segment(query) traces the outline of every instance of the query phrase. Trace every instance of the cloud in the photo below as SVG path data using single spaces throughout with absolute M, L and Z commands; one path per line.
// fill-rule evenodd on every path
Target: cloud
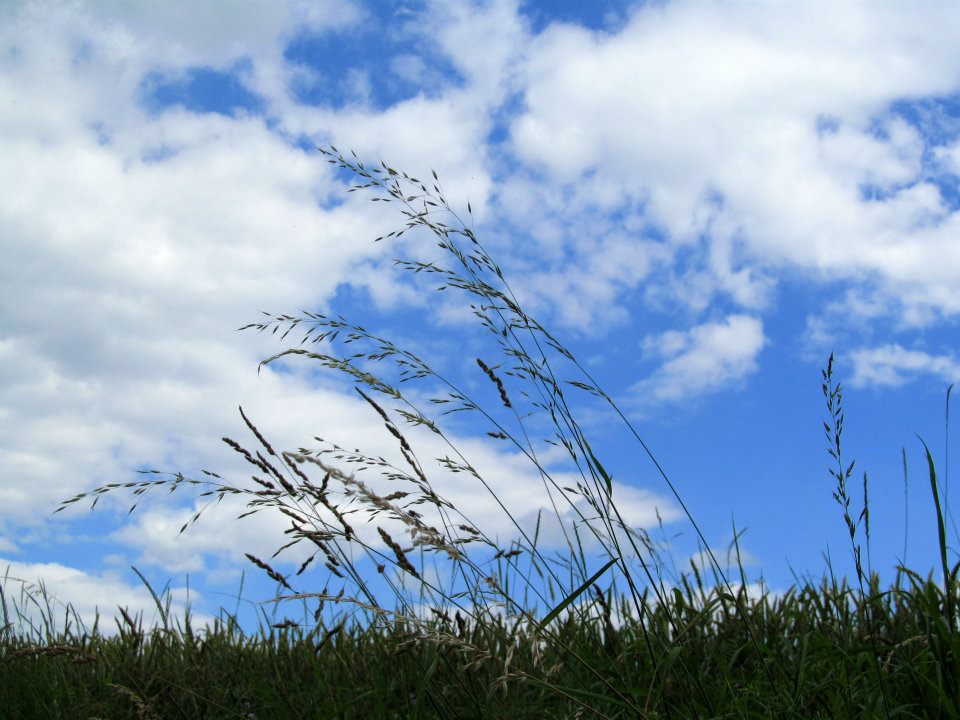
M 129 584 L 121 579 L 119 573 L 113 570 L 92 573 L 58 563 L 30 563 L 9 561 L 0 557 L 0 583 L 15 630 L 37 640 L 47 640 L 46 622 L 52 623 L 51 636 L 66 629 L 55 624 L 67 614 L 71 622 L 78 618 L 88 631 L 93 628 L 98 615 L 102 616 L 98 631 L 108 636 L 118 633 L 116 625 L 110 620 L 121 607 L 134 619 L 142 615 L 144 629 L 162 625 L 162 619 L 149 590 L 142 584 Z M 169 599 L 169 621 L 173 627 L 184 620 L 187 603 L 202 602 L 203 596 L 194 590 L 187 595 L 187 588 L 175 587 L 159 598 L 164 607 Z M 191 623 L 201 628 L 213 623 L 213 617 L 191 611 Z M 36 639 L 29 634 L 30 626 L 41 634 Z
M 121 4 L 98 1 L 84 3 L 80 13 L 64 3 L 46 3 L 48 9 L 57 8 L 67 12 L 73 10 L 77 18 L 89 17 L 92 24 L 109 28 L 117 32 L 126 31 L 135 36 L 145 53 L 153 57 L 161 57 L 171 64 L 225 66 L 237 58 L 273 48 L 281 39 L 296 32 L 320 32 L 345 29 L 363 18 L 363 13 L 356 4 L 347 0 L 321 0 L 317 2 L 299 2 L 276 3 L 269 0 L 249 0 L 229 13 L 216 5 L 197 5 L 187 0 L 173 0 L 161 8 L 147 4 Z
M 609 534 L 598 520 L 597 513 L 586 500 L 569 495 L 574 504 L 558 503 L 559 516 L 546 506 L 520 516 L 520 524 L 528 533 L 535 528 L 539 528 L 539 544 L 546 548 L 566 548 L 568 543 L 576 544 L 572 531 L 573 526 L 577 527 L 581 546 L 586 553 L 596 552 L 602 543 L 609 548 L 612 543 Z M 672 502 L 648 490 L 614 480 L 612 498 L 626 527 L 632 530 L 651 530 L 660 522 L 669 523 L 679 520 L 682 516 L 680 509 Z M 642 548 L 642 544 L 627 536 L 619 529 L 616 534 L 621 547 L 630 547 L 633 542 Z M 598 531 L 601 541 L 585 527 L 585 520 Z M 567 479 L 560 478 L 561 485 L 574 479 L 571 477 Z
M 384 33 L 401 34 L 417 52 L 402 49 L 384 62 L 401 76 L 414 79 L 429 75 L 429 92 L 423 90 L 383 108 L 360 102 L 341 107 L 327 105 L 308 107 L 288 101 L 274 105 L 280 127 L 293 136 L 305 135 L 317 142 L 356 150 L 361 156 L 383 159 L 415 176 L 428 177 L 431 170 L 437 170 L 453 206 L 464 211 L 469 199 L 476 218 L 481 221 L 486 217 L 488 199 L 493 187 L 488 139 L 503 108 L 516 91 L 516 74 L 529 33 L 515 0 L 464 3 L 428 2 L 421 12 L 406 10 L 400 15 L 407 20 L 381 28 Z M 439 77 L 438 68 L 451 68 Z
M 0 200 L 0 215 L 7 230 L 2 274 L 3 382 L 0 398 L 10 418 L 1 432 L 4 446 L 18 451 L 1 459 L 7 492 L 16 494 L 6 510 L 28 518 L 36 503 L 49 504 L 56 494 L 70 493 L 90 475 L 112 475 L 173 450 L 166 439 L 186 436 L 188 447 L 212 421 L 222 425 L 239 398 L 261 395 L 254 368 L 264 352 L 263 344 L 233 331 L 263 308 L 322 307 L 351 266 L 378 251 L 364 239 L 378 226 L 348 205 L 324 212 L 315 201 L 328 182 L 323 164 L 273 137 L 261 123 L 174 114 L 152 128 L 178 150 L 160 164 L 132 157 L 77 133 L 67 154 L 26 140 L 4 142 L 3 181 L 17 187 Z M 31 167 L 30 177 L 14 180 L 15 167 Z
M 267 0 L 252 0 L 228 11 L 216 4 L 197 5 L 186 0 L 174 0 L 161 6 L 151 4 L 98 2 L 88 3 L 77 9 L 58 3 L 50 4 L 55 16 L 64 18 L 97 36 L 94 48 L 107 41 L 107 47 L 137 61 L 131 70 L 144 65 L 168 80 L 182 79 L 190 68 L 205 67 L 236 72 L 238 62 L 245 69 L 237 74 L 237 79 L 252 92 L 265 100 L 275 112 L 280 113 L 291 105 L 290 87 L 300 68 L 286 62 L 282 54 L 286 46 L 296 35 L 308 34 L 318 36 L 349 30 L 366 19 L 367 15 L 359 4 L 348 0 L 295 1 L 278 3 Z M 136 79 L 136 72 L 127 72 L 126 77 Z
M 758 369 L 756 358 L 766 343 L 762 323 L 759 319 L 745 315 L 730 315 L 722 321 L 698 325 L 685 332 L 672 330 L 655 336 L 647 336 L 641 344 L 646 357 L 661 359 L 663 363 L 651 376 L 636 384 L 630 390 L 631 396 L 642 402 L 676 402 L 719 390 L 744 378 Z
M 960 312 L 960 251 L 955 241 L 960 215 L 941 191 L 951 171 L 926 164 L 933 139 L 923 136 L 895 102 L 956 94 L 960 63 L 951 49 L 960 30 L 960 17 L 945 5 L 929 4 L 916 15 L 867 3 L 847 3 L 841 8 L 813 3 L 757 7 L 727 3 L 674 2 L 642 6 L 617 32 L 594 32 L 569 24 L 554 24 L 533 40 L 522 69 L 523 109 L 511 122 L 510 148 L 526 164 L 539 168 L 548 184 L 567 188 L 551 211 L 589 199 L 626 208 L 642 202 L 648 221 L 662 228 L 675 252 L 691 248 L 702 275 L 692 276 L 701 292 L 688 292 L 689 283 L 679 283 L 680 298 L 698 310 L 719 292 L 748 309 L 764 308 L 772 274 L 790 267 L 812 280 L 872 280 L 885 293 L 902 301 L 904 318 L 916 320 L 931 312 L 949 316 Z
M 532 311 L 547 313 L 557 326 L 573 329 L 587 335 L 599 335 L 629 320 L 630 312 L 620 302 L 621 295 L 635 286 L 641 279 L 649 277 L 662 255 L 661 249 L 654 243 L 638 241 L 627 233 L 598 221 L 589 246 L 576 249 L 577 262 L 565 257 L 550 259 L 531 251 L 520 264 L 522 271 L 515 274 L 524 279 L 514 287 L 521 304 Z
M 960 363 L 951 355 L 933 355 L 926 352 L 907 349 L 898 344 L 889 344 L 880 347 L 859 349 L 850 354 L 855 370 L 850 384 L 854 387 L 875 386 L 900 386 L 915 379 L 921 374 L 933 375 L 948 383 L 960 383 Z
M 519 12 L 517 0 L 492 0 L 479 3 L 448 3 L 441 0 L 432 0 L 424 34 L 434 34 L 440 47 L 467 81 L 470 92 L 486 100 L 489 105 L 496 106 L 502 101 L 504 93 L 512 89 L 516 65 L 530 36 L 526 21 Z

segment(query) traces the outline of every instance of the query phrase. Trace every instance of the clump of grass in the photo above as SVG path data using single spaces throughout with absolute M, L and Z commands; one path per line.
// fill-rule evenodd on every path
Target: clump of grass
M 644 620 L 622 613 L 628 597 L 591 587 L 587 621 L 568 611 L 554 621 L 551 641 L 502 614 L 474 622 L 457 613 L 436 612 L 430 621 L 365 605 L 366 621 L 308 624 L 285 618 L 246 636 L 229 613 L 198 633 L 187 617 L 170 628 L 148 627 L 121 608 L 115 635 L 107 637 L 76 622 L 71 629 L 28 641 L 10 633 L 0 641 L 0 680 L 7 717 L 166 717 L 302 718 L 323 717 L 390 718 L 503 718 L 584 717 L 707 718 L 709 702 L 719 717 L 870 718 L 885 714 L 914 718 L 957 717 L 955 687 L 949 673 L 960 644 L 944 618 L 944 588 L 904 568 L 908 588 L 894 587 L 871 602 L 876 621 L 874 635 L 864 627 L 858 595 L 845 581 L 824 580 L 751 599 L 746 586 L 738 587 L 737 604 L 692 567 L 663 605 L 652 603 Z M 632 709 L 582 669 L 581 661 L 593 662 L 603 674 L 625 673 L 631 682 L 620 689 L 636 704 Z M 683 666 L 700 674 L 705 698 L 691 697 Z M 889 687 L 885 701 L 873 674 L 873 658 L 878 659 Z M 763 665 L 777 666 L 780 686 L 771 693 Z M 645 648 L 650 640 L 664 644 L 665 653 L 652 659 Z M 739 607 L 747 607 L 754 636 L 747 635 Z
M 413 352 L 342 317 L 316 313 L 270 315 L 243 328 L 301 340 L 260 363 L 312 361 L 350 381 L 396 445 L 394 461 L 317 438 L 319 448 L 278 451 L 241 409 L 252 442 L 222 439 L 253 468 L 249 483 L 238 485 L 207 469 L 202 480 L 151 470 L 139 482 L 111 483 L 68 499 L 56 510 L 111 491 L 195 488 L 210 501 L 180 528 L 182 533 L 214 503 L 230 495 L 246 501 L 245 517 L 265 510 L 285 516 L 287 538 L 271 558 L 246 557 L 277 584 L 280 602 L 313 603 L 312 623 L 278 622 L 246 639 L 231 615 L 199 637 L 190 626 L 150 634 L 125 614 L 118 639 L 102 639 L 95 633 L 61 638 L 47 626 L 46 646 L 80 644 L 98 659 L 86 670 L 67 670 L 58 655 L 31 666 L 27 676 L 40 683 L 70 676 L 58 701 L 90 709 L 174 715 L 210 707 L 228 716 L 285 717 L 568 717 L 575 714 L 608 717 L 956 717 L 954 672 L 956 567 L 947 569 L 941 516 L 944 588 L 902 567 L 910 586 L 881 593 L 869 562 L 869 520 L 866 475 L 862 513 L 854 520 L 848 484 L 854 468 L 841 458 L 842 390 L 833 384 L 832 355 L 823 377 L 830 422 L 825 425 L 835 466 L 830 468 L 853 548 L 859 593 L 835 578 L 752 599 L 742 564 L 739 584 L 729 581 L 675 487 L 626 416 L 564 345 L 526 312 L 473 229 L 471 206 L 462 218 L 448 203 L 435 172 L 427 181 L 326 148 L 320 152 L 376 201 L 397 205 L 404 224 L 377 241 L 424 232 L 440 251 L 440 260 L 398 259 L 397 267 L 436 279 L 440 290 L 462 292 L 493 346 L 474 359 L 491 392 L 470 392 Z M 622 421 L 691 522 L 709 563 L 668 579 L 661 547 L 645 530 L 628 526 L 617 504 L 616 486 L 573 413 L 578 397 L 600 400 Z M 464 413 L 480 423 L 489 438 L 528 458 L 565 547 L 554 553 L 540 539 L 541 522 L 528 528 L 457 446 L 447 420 Z M 439 480 L 455 473 L 485 492 L 517 534 L 504 544 L 438 491 Z M 30 645 L 6 636 L 0 669 L 31 662 Z M 310 549 L 296 571 L 285 575 L 276 557 L 295 545 Z M 543 450 L 559 447 L 577 481 L 566 484 Z M 420 456 L 413 435 L 445 448 L 428 461 Z M 867 570 L 863 569 L 858 533 L 862 526 L 867 544 Z M 321 591 L 301 584 L 322 573 Z M 236 668 L 235 680 L 224 679 L 224 668 Z

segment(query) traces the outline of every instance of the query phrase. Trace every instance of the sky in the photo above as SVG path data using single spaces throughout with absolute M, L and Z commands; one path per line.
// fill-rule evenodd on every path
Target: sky
M 476 232 L 501 266 L 523 306 L 571 349 L 620 407 L 661 463 L 710 545 L 723 553 L 738 532 L 746 573 L 779 593 L 801 578 L 851 572 L 850 545 L 830 474 L 820 373 L 832 351 L 845 398 L 844 458 L 857 460 L 850 491 L 859 509 L 864 470 L 869 478 L 872 564 L 888 581 L 899 562 L 925 574 L 936 567 L 936 529 L 921 437 L 931 449 L 950 508 L 950 453 L 957 451 L 957 423 L 947 425 L 948 387 L 960 380 L 960 14 L 953 3 L 672 2 L 364 1 L 166 3 L 8 2 L 0 4 L 0 427 L 0 573 L 8 602 L 42 586 L 57 606 L 112 618 L 118 605 L 153 618 L 153 601 L 134 569 L 201 619 L 271 598 L 275 588 L 243 556 L 269 557 L 284 539 L 285 517 L 261 515 L 240 522 L 229 500 L 179 535 L 178 530 L 204 503 L 187 492 L 146 494 L 132 514 L 130 494 L 112 494 L 52 515 L 61 501 L 104 484 L 139 480 L 137 470 L 214 471 L 241 482 L 250 472 L 220 437 L 251 440 L 237 406 L 280 448 L 316 447 L 315 437 L 376 454 L 397 452 L 380 419 L 343 379 L 306 362 L 258 363 L 292 344 L 266 334 L 236 330 L 268 313 L 337 312 L 418 353 L 496 407 L 496 395 L 474 361 L 485 345 L 464 299 L 393 266 L 394 257 L 437 259 L 437 249 L 420 235 L 372 242 L 404 222 L 396 208 L 347 191 L 351 181 L 315 150 L 331 144 L 424 178 L 435 170 L 452 207 L 471 211 Z M 584 400 L 580 422 L 614 478 L 614 495 L 629 522 L 661 536 L 680 567 L 698 555 L 696 537 L 674 497 L 637 444 L 609 412 Z M 486 436 L 485 427 L 451 416 L 451 434 L 517 516 L 530 521 L 548 502 L 526 458 Z M 437 489 L 504 541 L 512 528 L 483 489 L 432 466 Z M 951 513 L 948 519 L 951 565 L 960 544 Z M 426 459 L 443 452 L 418 435 Z M 304 582 L 328 584 L 322 568 Z

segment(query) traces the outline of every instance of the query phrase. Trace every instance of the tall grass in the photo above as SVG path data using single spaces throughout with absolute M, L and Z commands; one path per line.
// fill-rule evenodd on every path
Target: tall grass
M 435 173 L 427 181 L 326 148 L 320 151 L 363 192 L 399 208 L 403 225 L 377 241 L 418 233 L 439 249 L 439 259 L 397 259 L 399 268 L 436 279 L 440 291 L 462 293 L 491 344 L 474 362 L 489 391 L 469 391 L 412 351 L 341 317 L 315 313 L 272 315 L 242 328 L 300 340 L 260 363 L 310 361 L 349 380 L 397 445 L 391 459 L 325 442 L 315 449 L 277 450 L 241 408 L 251 441 L 223 440 L 254 469 L 249 483 L 236 484 L 208 469 L 201 480 L 152 470 L 140 481 L 108 484 L 66 500 L 58 509 L 117 490 L 195 489 L 212 501 L 234 496 L 245 501 L 246 516 L 266 510 L 286 516 L 285 539 L 272 558 L 246 557 L 278 584 L 277 603 L 300 603 L 306 620 L 271 623 L 247 637 L 229 612 L 198 634 L 186 618 L 148 631 L 124 610 L 113 638 L 74 622 L 31 635 L 14 631 L 5 596 L 0 687 L 21 717 L 493 717 L 707 718 L 712 717 L 957 717 L 956 566 L 950 567 L 934 461 L 926 450 L 938 528 L 943 584 L 901 566 L 895 585 L 882 592 L 869 558 L 869 498 L 864 474 L 862 510 L 855 512 L 848 484 L 854 470 L 842 453 L 842 389 L 835 384 L 832 355 L 823 374 L 831 473 L 854 555 L 856 586 L 832 576 L 776 594 L 752 595 L 735 536 L 736 577 L 731 579 L 710 548 L 679 492 L 621 409 L 563 344 L 522 309 L 503 272 L 474 232 L 471 207 L 461 216 L 448 203 Z M 625 520 L 614 482 L 573 413 L 581 397 L 604 403 L 634 440 L 694 528 L 706 559 L 671 577 L 665 545 Z M 530 525 L 507 504 L 457 444 L 449 426 L 463 414 L 473 417 L 493 444 L 524 456 L 543 485 L 541 505 L 551 510 Z M 451 474 L 486 494 L 516 535 L 505 544 L 437 490 Z M 287 575 L 275 558 L 293 546 L 310 549 Z M 559 530 L 561 551 L 542 541 L 544 522 Z M 201 509 L 180 530 L 200 520 Z

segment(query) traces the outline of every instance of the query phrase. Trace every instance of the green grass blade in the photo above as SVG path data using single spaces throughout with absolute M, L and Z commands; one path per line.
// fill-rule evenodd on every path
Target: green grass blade
M 602 568 L 580 586 L 571 594 L 565 598 L 549 613 L 538 623 L 543 627 L 545 627 L 551 622 L 578 597 L 584 592 L 605 572 L 616 563 L 617 559 L 613 558 L 606 563 Z
M 608 497 L 612 497 L 612 479 L 596 457 L 593 452 L 586 439 L 584 437 L 583 442 L 592 463 L 600 474 L 605 482 L 608 494 Z
M 134 565 L 130 567 L 134 571 L 144 584 L 150 593 L 159 611 L 165 630 L 168 626 L 168 620 L 166 612 L 156 593 L 146 578 Z
M 938 530 L 938 538 L 939 552 L 942 566 L 944 582 L 944 590 L 946 597 L 946 608 L 951 629 L 955 628 L 955 621 L 953 603 L 953 591 L 950 571 L 947 558 L 946 538 L 944 516 L 940 502 L 935 465 L 931 454 L 925 442 L 918 436 L 924 448 L 928 465 L 932 493 L 935 507 Z

